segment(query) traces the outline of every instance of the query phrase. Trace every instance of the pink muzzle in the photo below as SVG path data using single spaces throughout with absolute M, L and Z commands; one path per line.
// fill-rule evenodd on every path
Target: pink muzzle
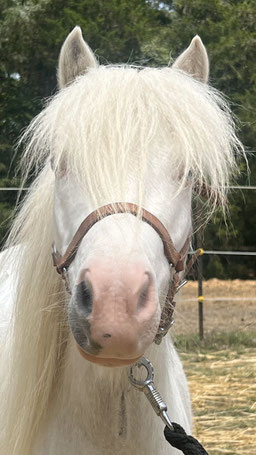
M 80 309 L 84 308 L 89 327 L 87 335 L 91 337 L 92 344 L 99 347 L 97 356 L 106 359 L 111 358 L 132 360 L 142 355 L 149 344 L 153 341 L 158 327 L 160 315 L 153 277 L 142 263 L 130 264 L 123 267 L 107 267 L 105 263 L 97 261 L 81 272 L 77 283 L 78 287 L 83 287 L 85 292 L 76 294 L 76 302 Z

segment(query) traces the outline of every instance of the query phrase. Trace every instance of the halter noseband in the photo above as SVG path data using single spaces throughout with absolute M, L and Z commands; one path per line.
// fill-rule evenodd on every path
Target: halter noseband
M 103 206 L 89 214 L 80 225 L 63 256 L 59 254 L 54 245 L 52 255 L 53 259 L 53 263 L 57 271 L 62 277 L 64 281 L 68 292 L 71 293 L 66 275 L 69 267 L 76 255 L 82 240 L 87 233 L 98 221 L 111 215 L 126 213 L 136 216 L 140 216 L 142 220 L 149 224 L 160 236 L 163 243 L 165 255 L 173 272 L 164 306 L 163 307 L 159 327 L 155 339 L 156 344 L 160 344 L 163 336 L 167 333 L 173 322 L 172 317 L 175 305 L 174 296 L 178 290 L 182 285 L 179 278 L 179 273 L 185 269 L 185 260 L 188 252 L 190 241 L 190 237 L 187 238 L 180 252 L 177 251 L 170 235 L 165 227 L 160 220 L 144 208 L 139 208 L 136 204 L 130 203 L 119 202 Z M 200 250 L 197 250 L 192 258 L 186 268 L 186 273 L 189 271 L 200 253 Z

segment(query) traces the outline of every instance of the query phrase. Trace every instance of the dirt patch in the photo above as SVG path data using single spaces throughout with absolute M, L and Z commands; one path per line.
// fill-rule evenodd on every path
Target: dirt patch
M 248 280 L 224 280 L 213 279 L 203 282 L 203 289 L 204 301 L 203 305 L 204 313 L 204 328 L 205 332 L 216 331 L 252 330 L 256 330 L 256 281 Z M 198 332 L 198 305 L 197 301 L 198 289 L 198 283 L 190 281 L 183 289 L 179 296 L 176 297 L 175 323 L 173 329 L 174 334 L 189 334 Z

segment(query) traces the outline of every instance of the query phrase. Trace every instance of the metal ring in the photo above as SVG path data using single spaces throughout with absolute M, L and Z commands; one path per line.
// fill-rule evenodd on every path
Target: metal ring
M 150 361 L 144 357 L 142 357 L 138 362 L 130 367 L 129 379 L 132 384 L 136 387 L 140 389 L 142 389 L 149 384 L 153 382 L 154 376 L 154 370 L 152 365 Z M 134 374 L 134 370 L 136 367 L 140 368 L 143 366 L 147 371 L 147 376 L 145 380 L 141 380 L 135 379 Z

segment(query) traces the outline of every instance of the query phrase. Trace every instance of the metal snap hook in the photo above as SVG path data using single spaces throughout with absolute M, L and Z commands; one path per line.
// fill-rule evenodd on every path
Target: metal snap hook
M 129 376 L 130 383 L 136 388 L 140 391 L 143 391 L 149 401 L 155 412 L 163 421 L 167 425 L 170 430 L 174 430 L 171 422 L 169 417 L 167 413 L 167 405 L 163 400 L 160 394 L 155 387 L 153 382 L 154 376 L 154 371 L 153 366 L 149 360 L 144 357 L 142 357 L 135 365 L 131 366 Z M 145 380 L 139 380 L 134 377 L 134 371 L 136 367 L 140 368 L 143 366 L 147 371 L 147 376 Z

